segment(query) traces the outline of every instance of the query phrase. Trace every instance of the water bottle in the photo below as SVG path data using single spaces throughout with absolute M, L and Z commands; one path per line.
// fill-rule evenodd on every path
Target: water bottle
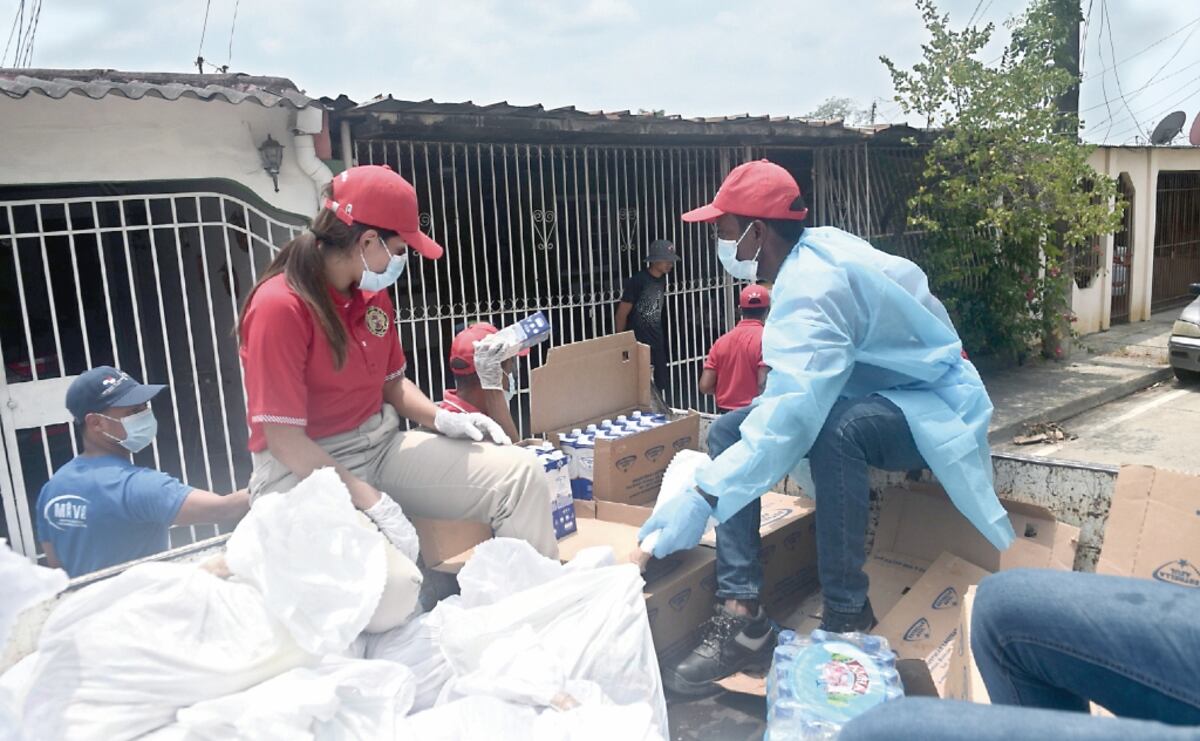
M 885 638 L 861 633 L 836 634 L 815 629 L 809 636 L 799 636 L 793 631 L 785 630 L 780 633 L 767 681 L 768 727 L 765 739 L 769 741 L 798 741 L 802 739 L 835 739 L 844 724 L 879 703 L 896 700 L 903 696 L 903 687 L 895 667 L 896 658 Z

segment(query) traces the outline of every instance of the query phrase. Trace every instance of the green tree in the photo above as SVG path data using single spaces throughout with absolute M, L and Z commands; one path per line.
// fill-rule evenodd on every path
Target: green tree
M 919 187 L 909 202 L 909 223 L 925 232 L 923 263 L 935 291 L 944 299 L 970 352 L 1008 356 L 1024 354 L 1037 341 L 1057 331 L 1069 309 L 1072 257 L 1119 224 L 1119 206 L 1114 210 L 1115 182 L 1098 174 L 1087 162 L 1093 148 L 1079 144 L 1075 116 L 1059 112 L 1058 100 L 1076 80 L 1056 61 L 1064 34 L 1079 32 L 1069 19 L 1055 13 L 1050 0 L 1032 0 L 1024 14 L 1009 21 L 1013 39 L 996 65 L 990 66 L 976 58 L 995 30 L 993 24 L 954 30 L 932 0 L 916 0 L 931 40 L 922 46 L 922 60 L 906 71 L 884 56 L 901 109 L 922 118 L 936 133 L 926 154 Z
M 826 120 L 841 119 L 847 124 L 856 125 L 868 123 L 870 115 L 868 111 L 860 107 L 854 99 L 847 97 L 834 97 L 828 98 L 815 109 L 803 117 L 808 118 Z

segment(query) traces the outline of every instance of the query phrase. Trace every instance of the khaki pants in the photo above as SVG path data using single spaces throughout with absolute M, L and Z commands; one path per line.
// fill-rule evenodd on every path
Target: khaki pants
M 490 524 L 496 536 L 527 540 L 540 554 L 557 559 L 558 549 L 551 521 L 549 484 L 535 457 L 520 448 L 452 439 L 422 430 L 400 431 L 398 413 L 386 403 L 379 412 L 354 430 L 314 441 L 330 456 L 356 476 L 394 498 L 408 517 L 471 520 Z M 248 486 L 252 502 L 266 492 L 285 491 L 300 483 L 297 477 L 267 451 L 252 454 L 254 469 Z

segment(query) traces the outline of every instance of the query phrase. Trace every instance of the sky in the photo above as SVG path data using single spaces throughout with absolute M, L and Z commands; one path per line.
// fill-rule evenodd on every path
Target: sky
M 400 99 L 574 106 L 586 110 L 660 110 L 685 116 L 742 114 L 805 115 L 831 97 L 850 97 L 865 109 L 875 102 L 878 122 L 903 122 L 881 54 L 906 67 L 917 61 L 927 34 L 913 0 L 742 0 L 736 3 L 701 0 L 293 0 L 42 0 L 29 66 L 52 68 L 107 68 L 142 71 L 192 72 L 198 51 L 209 61 L 237 72 L 288 77 L 311 96 L 346 94 L 357 102 L 388 93 Z M 1086 140 L 1133 144 L 1171 110 L 1185 109 L 1188 126 L 1200 110 L 1200 3 L 1190 0 L 1081 0 L 1088 17 L 1081 98 Z M 992 42 L 981 56 L 986 62 L 998 58 L 1008 36 L 1003 23 L 1025 7 L 1024 0 L 939 0 L 957 28 L 972 20 L 998 26 Z M 0 0 L 0 28 L 13 27 L 23 0 Z M 17 46 L 11 41 L 2 67 L 12 65 Z M 24 0 L 28 20 L 37 0 Z

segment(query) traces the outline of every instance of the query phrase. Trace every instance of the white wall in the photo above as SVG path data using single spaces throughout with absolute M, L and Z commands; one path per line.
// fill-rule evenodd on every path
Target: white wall
M 1143 321 L 1150 317 L 1151 311 L 1153 276 L 1153 249 L 1156 218 L 1157 184 L 1159 173 L 1165 170 L 1200 170 L 1200 147 L 1100 147 L 1091 155 L 1090 162 L 1097 171 L 1114 179 L 1124 172 L 1130 177 L 1134 190 L 1133 233 L 1133 256 L 1130 314 L 1130 321 Z M 1100 275 L 1087 290 L 1074 287 L 1072 308 L 1077 317 L 1075 329 L 1082 334 L 1109 328 L 1111 311 L 1113 240 L 1111 234 L 1103 240 L 1104 250 Z
M 136 101 L 112 95 L 97 101 L 74 93 L 58 101 L 33 92 L 20 100 L 0 96 L 0 185 L 24 184 L 224 178 L 239 182 L 276 207 L 308 217 L 316 211 L 317 187 L 297 166 L 291 131 L 297 112 L 283 108 L 266 108 L 250 101 L 239 104 L 183 98 L 173 102 L 147 97 Z M 257 147 L 270 134 L 285 147 L 277 193 L 260 163 Z

